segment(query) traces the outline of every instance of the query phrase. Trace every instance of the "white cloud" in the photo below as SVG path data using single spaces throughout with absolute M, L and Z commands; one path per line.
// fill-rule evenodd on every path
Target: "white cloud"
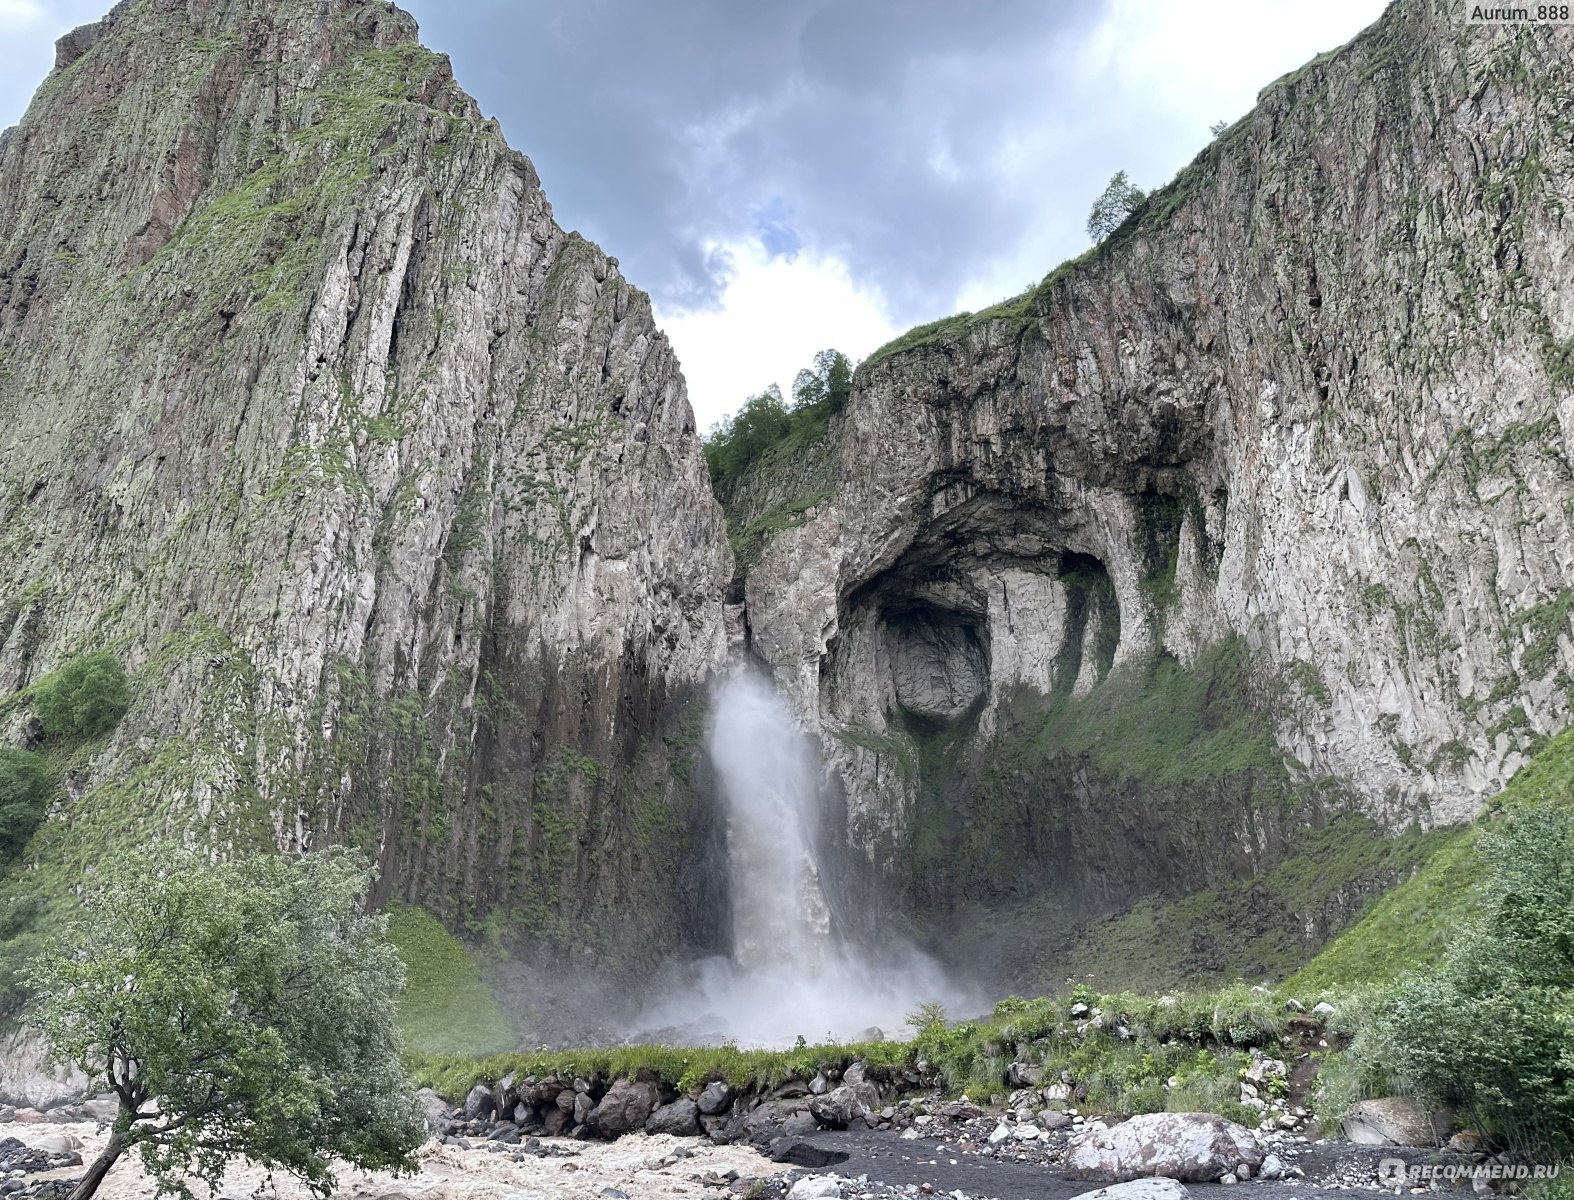
M 1322 52 L 1342 45 L 1380 16 L 1388 0 L 1325 0 L 1314 6 L 1295 0 L 1217 0 L 1204 8 L 1174 0 L 1113 0 L 1105 18 L 1081 43 L 1073 63 L 1075 102 L 1071 109 L 1040 109 L 1034 126 L 1016 131 L 992 163 L 1002 187 L 1039 186 L 1045 198 L 1041 219 L 979 268 L 957 296 L 957 308 L 976 310 L 1020 290 L 1089 245 L 1081 223 L 1089 205 L 1114 169 L 1127 169 L 1139 185 L 1151 189 L 1170 180 L 1210 140 L 1209 126 L 1220 120 L 1232 121 L 1250 111 L 1261 88 Z
M 699 428 L 703 430 L 775 381 L 788 393 L 798 370 L 811 364 L 814 354 L 826 348 L 838 348 L 856 360 L 901 332 L 890 321 L 878 297 L 853 282 L 845 265 L 837 258 L 800 253 L 789 258 L 771 258 L 757 239 L 715 247 L 729 254 L 734 268 L 717 310 L 657 314 L 682 363 Z
M 1298 0 L 1217 0 L 1203 7 L 1166 0 L 1113 0 L 1111 11 L 1085 45 L 1076 65 L 1080 88 L 1108 99 L 1117 112 L 1171 123 L 1186 118 L 1206 135 L 1206 127 L 1219 119 L 1234 120 L 1251 108 L 1260 89 L 1318 54 L 1343 44 L 1380 16 L 1388 0 L 1322 0 L 1313 6 Z
M 0 0 L 0 35 L 10 36 L 26 32 L 43 20 L 46 14 L 42 5 L 35 0 Z

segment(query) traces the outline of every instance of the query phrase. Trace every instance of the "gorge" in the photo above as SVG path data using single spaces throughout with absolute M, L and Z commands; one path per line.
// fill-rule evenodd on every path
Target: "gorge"
M 432 915 L 451 935 L 546 978 L 590 977 L 639 999 L 664 965 L 698 963 L 689 985 L 743 1020 L 778 1002 L 793 1016 L 704 1030 L 754 1041 L 891 1028 L 915 1001 L 971 1005 L 950 980 L 976 981 L 987 999 L 1092 975 L 1109 988 L 1290 975 L 1434 856 L 1567 724 L 1574 704 L 1574 311 L 1567 216 L 1574 201 L 1574 92 L 1569 28 L 1462 27 L 1434 0 L 1400 0 L 1352 43 L 1265 87 L 1256 106 L 1086 255 L 1001 305 L 914 330 L 866 358 L 821 438 L 772 447 L 726 488 L 712 489 L 677 358 L 618 260 L 560 225 L 535 176 L 396 7 L 378 0 L 127 0 L 59 43 L 57 65 L 0 151 L 0 741 L 48 767 L 46 815 L 5 869 L 7 940 L 20 946 L 70 906 L 100 859 L 128 840 L 171 835 L 222 856 L 353 844 L 377 864 L 377 905 Z M 111 729 L 72 739 L 40 722 L 35 697 L 67 662 L 107 650 L 127 671 L 129 705 Z M 838 974 L 836 1025 L 750 959 L 762 944 L 793 979 Z M 780 702 L 730 666 L 747 659 L 768 675 Z

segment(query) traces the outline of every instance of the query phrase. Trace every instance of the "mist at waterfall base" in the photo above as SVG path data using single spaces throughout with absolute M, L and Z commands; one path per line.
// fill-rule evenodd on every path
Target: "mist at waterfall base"
M 954 1014 L 980 1002 L 978 996 L 950 981 L 936 961 L 905 940 L 882 934 L 877 945 L 859 944 L 844 935 L 832 909 L 817 853 L 815 832 L 823 771 L 810 738 L 799 730 L 787 705 L 758 671 L 742 667 L 718 688 L 707 748 L 726 805 L 734 952 L 677 968 L 658 992 L 664 997 L 645 1011 L 638 1025 L 661 1030 L 664 1040 L 735 1040 L 739 1045 L 765 1048 L 792 1045 L 799 1036 L 810 1042 L 912 1036 L 906 1016 L 925 1003 L 938 1003 Z

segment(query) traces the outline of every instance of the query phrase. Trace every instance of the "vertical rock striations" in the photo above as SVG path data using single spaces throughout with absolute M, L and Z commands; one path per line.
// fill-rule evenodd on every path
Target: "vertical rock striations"
M 1391 826 L 1466 820 L 1546 736 L 1569 723 L 1574 692 L 1574 326 L 1569 214 L 1574 211 L 1574 32 L 1460 26 L 1454 4 L 1401 0 L 1356 41 L 1265 88 L 1257 105 L 1098 248 L 997 309 L 915 330 L 861 366 L 853 399 L 834 430 L 835 488 L 806 524 L 773 535 L 745 581 L 752 642 L 834 753 L 848 793 L 850 840 L 890 870 L 905 870 L 939 839 L 953 857 L 1006 830 L 1017 862 L 1061 870 L 1112 902 L 1174 872 L 1202 884 L 1210 870 L 1246 870 L 1285 835 L 1284 786 L 1314 784 Z M 925 811 L 967 747 L 987 746 L 958 826 Z M 1051 780 L 1035 765 L 1063 752 L 1076 761 Z
M 516 932 L 594 949 L 626 967 L 709 930 L 705 872 L 676 869 L 685 850 L 702 858 L 711 830 L 687 772 L 702 721 L 699 689 L 725 653 L 720 603 L 731 565 L 678 366 L 642 295 L 598 248 L 557 226 L 532 168 L 454 83 L 446 58 L 421 48 L 411 18 L 379 0 L 125 0 L 105 20 L 60 40 L 57 67 L 0 148 L 0 692 L 20 690 L 73 652 L 110 645 L 132 669 L 137 702 L 115 735 L 73 766 L 66 799 L 35 847 L 73 868 L 147 829 L 185 831 L 225 848 L 354 840 L 376 855 L 389 896 L 432 903 L 454 921 L 497 917 Z

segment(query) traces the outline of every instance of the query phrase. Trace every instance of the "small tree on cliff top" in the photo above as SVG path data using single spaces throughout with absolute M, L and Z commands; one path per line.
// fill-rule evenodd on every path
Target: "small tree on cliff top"
M 1117 172 L 1092 206 L 1086 227 L 1089 236 L 1096 242 L 1101 241 L 1117 228 L 1145 202 L 1146 196 L 1145 192 L 1131 183 L 1124 170 Z
M 405 974 L 397 953 L 383 937 L 383 918 L 364 916 L 360 905 L 370 874 L 359 861 L 342 854 L 313 855 L 291 864 L 273 856 L 215 865 L 166 845 L 124 856 L 101 872 L 73 929 L 42 958 L 31 980 L 38 1002 L 32 1016 L 59 1060 L 76 1066 L 120 1098 L 108 1145 L 71 1198 L 91 1197 L 118 1158 L 136 1146 L 162 1195 L 190 1197 L 193 1178 L 216 1188 L 232 1154 L 297 1174 L 320 1196 L 335 1186 L 329 1160 L 336 1156 L 365 1168 L 408 1168 L 423 1127 L 400 1063 L 394 1012 Z

